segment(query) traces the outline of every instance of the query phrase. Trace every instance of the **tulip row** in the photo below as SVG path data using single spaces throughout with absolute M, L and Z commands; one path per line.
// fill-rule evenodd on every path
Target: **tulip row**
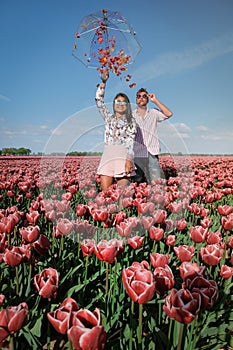
M 125 191 L 113 184 L 106 193 L 100 191 L 96 168 L 100 159 L 95 157 L 39 158 L 1 159 L 2 171 L 0 178 L 0 246 L 1 280 L 0 342 L 2 347 L 37 349 L 65 348 L 86 350 L 91 349 L 202 349 L 208 349 L 232 346 L 233 312 L 232 284 L 233 266 L 233 157 L 167 157 L 160 159 L 165 177 L 154 181 L 151 185 L 132 183 Z

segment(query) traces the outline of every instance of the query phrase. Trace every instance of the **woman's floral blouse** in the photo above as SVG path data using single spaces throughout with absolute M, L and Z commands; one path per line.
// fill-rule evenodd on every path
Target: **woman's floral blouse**
M 115 115 L 109 112 L 104 102 L 105 84 L 101 83 L 98 86 L 96 93 L 96 104 L 98 108 L 99 112 L 105 121 L 106 125 L 105 126 L 105 135 L 104 140 L 105 144 L 112 145 L 125 145 L 127 149 L 127 159 L 133 159 L 134 155 L 133 149 L 134 141 L 136 133 L 136 121 L 132 116 L 132 121 L 130 125 L 124 115 L 120 118 L 116 118 Z

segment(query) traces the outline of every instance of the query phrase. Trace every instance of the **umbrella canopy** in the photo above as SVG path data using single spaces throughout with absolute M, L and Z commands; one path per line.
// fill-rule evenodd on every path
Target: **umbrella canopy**
M 126 66 L 134 61 L 141 49 L 141 46 L 137 38 L 136 32 L 133 29 L 123 16 L 118 12 L 103 10 L 97 12 L 84 17 L 81 22 L 76 33 L 76 38 L 72 55 L 87 67 L 91 67 L 101 70 L 107 68 L 119 76 L 123 71 L 127 70 Z

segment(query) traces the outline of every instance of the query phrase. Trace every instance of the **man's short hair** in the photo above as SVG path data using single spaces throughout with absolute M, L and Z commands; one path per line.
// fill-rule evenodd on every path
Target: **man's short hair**
M 136 96 L 138 93 L 145 92 L 147 95 L 148 93 L 148 92 L 145 88 L 141 88 L 137 91 Z

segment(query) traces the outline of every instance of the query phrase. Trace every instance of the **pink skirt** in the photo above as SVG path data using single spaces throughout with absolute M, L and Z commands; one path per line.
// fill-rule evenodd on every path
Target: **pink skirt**
M 119 178 L 127 176 L 129 177 L 135 175 L 135 171 L 131 172 L 130 174 L 126 174 L 125 169 L 125 164 L 127 157 L 127 150 L 126 146 L 122 145 L 106 145 L 105 144 L 104 149 L 99 166 L 97 172 L 98 175 L 104 175 Z M 133 168 L 135 168 L 134 165 L 133 163 Z

